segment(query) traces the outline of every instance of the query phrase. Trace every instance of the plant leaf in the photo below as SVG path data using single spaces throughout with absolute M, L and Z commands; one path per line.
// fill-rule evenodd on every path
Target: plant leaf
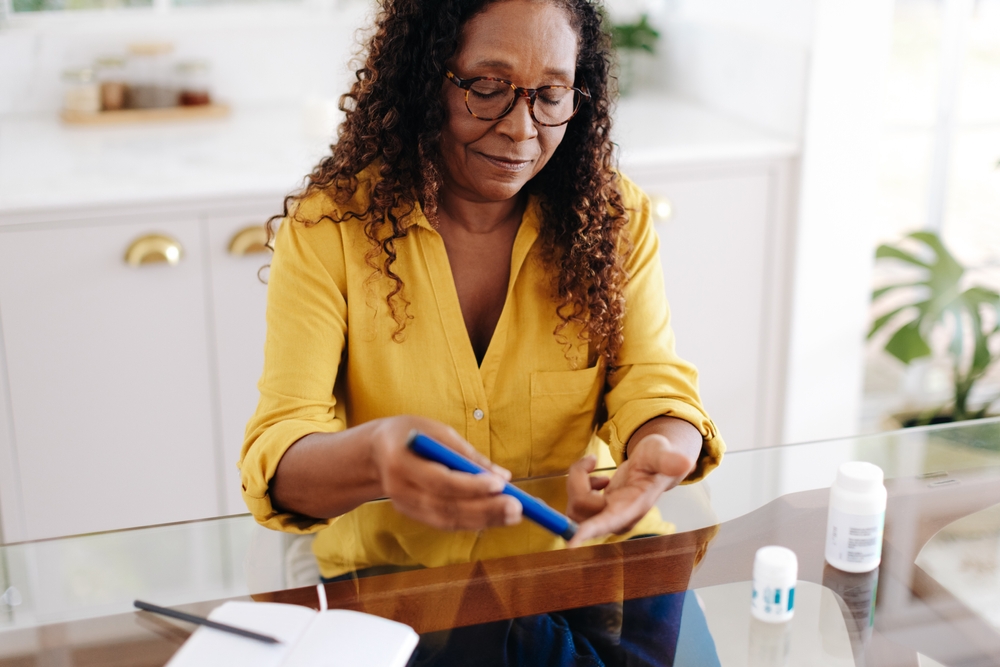
M 955 323 L 954 329 L 949 346 L 950 352 L 954 360 L 958 361 L 962 359 L 965 336 L 964 337 L 965 322 L 963 316 L 963 310 L 960 303 L 947 308 L 947 312 L 953 316 Z
M 988 341 L 993 332 L 984 332 L 980 309 L 982 305 L 992 306 L 1000 301 L 1000 295 L 984 287 L 974 287 L 965 291 L 962 295 L 962 302 L 968 310 L 973 323 L 973 330 L 975 342 L 972 364 L 970 370 L 970 376 L 977 377 L 982 374 L 991 364 L 994 360 L 989 349 Z
M 899 328 L 885 346 L 886 351 L 907 365 L 919 358 L 930 356 L 931 350 L 920 331 L 920 319 L 918 318 Z
M 955 301 L 960 299 L 960 282 L 965 270 L 946 249 L 936 234 L 929 232 L 914 232 L 907 236 L 927 245 L 935 257 L 929 268 L 928 285 L 930 289 L 930 303 L 923 309 L 921 329 L 927 333 L 937 322 L 942 321 L 944 313 L 955 305 Z
M 895 309 L 890 312 L 883 315 L 876 319 L 867 335 L 868 339 L 872 338 L 877 331 L 878 331 L 896 315 L 906 309 L 915 307 L 916 304 L 906 304 Z
M 893 246 L 886 244 L 881 244 L 876 251 L 876 259 L 891 258 L 900 260 L 929 270 L 931 266 L 924 262 L 913 255 Z
M 985 287 L 979 286 L 974 286 L 966 290 L 963 294 L 963 298 L 967 303 L 971 303 L 970 298 L 976 302 L 991 305 L 1000 306 L 1000 293 Z
M 917 231 L 908 235 L 909 237 L 922 242 L 933 250 L 936 256 L 936 263 L 940 263 L 944 269 L 960 274 L 964 272 L 964 268 L 946 248 L 940 238 L 936 233 L 927 231 Z
M 900 283 L 888 285 L 880 288 L 873 291 L 871 298 L 873 302 L 883 295 L 893 290 L 898 289 L 914 287 L 926 287 L 930 285 L 925 281 L 918 281 L 916 282 Z
M 643 14 L 638 22 L 627 24 L 614 24 L 610 26 L 610 31 L 614 48 L 619 49 L 640 49 L 655 54 L 655 46 L 661 34 L 650 24 L 648 15 Z

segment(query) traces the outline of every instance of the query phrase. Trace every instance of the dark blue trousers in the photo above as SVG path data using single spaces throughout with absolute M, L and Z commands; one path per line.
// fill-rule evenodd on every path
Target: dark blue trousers
M 536 615 L 423 634 L 412 664 L 419 667 L 530 667 L 720 667 L 715 645 L 703 613 L 693 592 L 676 593 Z M 329 582 L 352 579 L 365 573 L 351 573 L 323 581 Z

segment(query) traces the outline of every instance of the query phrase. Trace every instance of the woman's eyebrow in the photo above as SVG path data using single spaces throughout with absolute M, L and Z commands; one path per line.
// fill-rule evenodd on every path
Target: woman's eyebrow
M 499 60 L 480 60 L 475 62 L 470 66 L 473 68 L 492 68 L 501 70 L 510 73 L 515 73 L 515 68 L 513 64 L 507 61 Z M 563 77 L 567 79 L 574 79 L 574 73 L 560 68 L 549 68 L 544 71 L 545 76 L 559 77 Z
M 509 70 L 513 69 L 513 65 L 509 62 L 500 60 L 480 60 L 473 63 L 472 67 L 484 67 L 501 69 L 505 70 Z
M 548 76 L 559 77 L 563 77 L 572 81 L 575 77 L 575 72 L 568 71 L 563 69 L 555 68 L 549 68 L 551 69 L 546 69 L 544 73 Z

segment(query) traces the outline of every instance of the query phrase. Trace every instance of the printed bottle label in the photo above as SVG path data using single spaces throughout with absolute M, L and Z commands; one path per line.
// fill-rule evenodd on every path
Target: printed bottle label
M 832 564 L 842 563 L 861 566 L 878 563 L 881 554 L 884 523 L 884 513 L 872 515 L 860 515 L 848 514 L 831 507 L 829 513 L 828 530 L 826 548 L 826 559 Z
M 790 616 L 794 609 L 795 586 L 783 587 L 764 584 L 759 581 L 754 581 L 752 593 L 752 607 L 760 619 L 766 618 L 783 619 Z

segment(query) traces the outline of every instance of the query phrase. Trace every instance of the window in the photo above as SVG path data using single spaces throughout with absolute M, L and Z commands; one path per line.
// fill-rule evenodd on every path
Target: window
M 879 241 L 894 242 L 907 233 L 924 229 L 938 232 L 958 259 L 971 269 L 968 277 L 978 284 L 1000 288 L 1000 0 L 896 0 L 893 34 L 879 160 Z M 866 378 L 865 420 L 868 430 L 875 430 L 883 414 L 942 402 L 951 393 L 951 366 L 940 356 L 905 367 L 881 352 L 879 345 L 870 348 Z M 981 388 L 976 405 L 1000 393 L 1000 363 L 976 386 Z M 905 268 L 882 265 L 876 267 L 876 284 L 883 284 L 905 274 Z

